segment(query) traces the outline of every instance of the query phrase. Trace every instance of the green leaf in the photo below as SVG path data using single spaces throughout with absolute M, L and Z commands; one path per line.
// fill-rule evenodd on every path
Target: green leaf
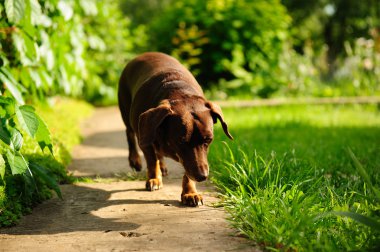
M 43 151 L 45 147 L 48 147 L 49 150 L 52 155 L 53 155 L 53 148 L 52 141 L 51 137 L 50 132 L 45 122 L 37 115 L 37 117 L 39 121 L 39 125 L 38 129 L 36 133 L 36 139 L 39 145 L 42 150 Z
M 19 151 L 21 148 L 23 144 L 23 139 L 22 135 L 17 129 L 13 128 L 11 132 L 10 146 L 12 150 Z
M 25 47 L 25 53 L 28 58 L 31 62 L 37 61 L 39 60 L 39 56 L 37 50 L 38 46 L 36 42 L 25 32 L 23 32 L 22 35 Z
M 37 71 L 31 68 L 29 70 L 29 74 L 33 81 L 36 88 L 39 89 L 40 89 L 42 85 L 42 81 L 40 76 L 39 75 Z
M 26 105 L 25 105 L 18 107 L 16 105 L 16 115 L 20 125 L 22 129 L 26 131 L 31 137 L 34 137 L 38 129 L 39 123 L 39 121 L 36 115 L 35 111 L 33 107 Z
M 12 175 L 25 173 L 24 172 L 28 169 L 28 164 L 27 162 L 21 154 L 17 152 L 15 153 L 14 154 L 11 150 L 7 150 L 6 156 L 7 158 L 8 163 L 11 169 Z
M 23 18 L 25 13 L 25 1 L 23 0 L 5 0 L 4 6 L 5 6 L 6 13 L 9 21 L 12 23 L 18 24 Z
M 27 56 L 30 56 L 32 52 L 28 51 L 28 47 L 30 51 L 31 50 L 32 50 L 30 46 L 30 39 L 27 39 L 26 41 L 27 36 L 24 34 L 16 33 L 12 33 L 12 37 L 14 44 L 15 48 L 16 48 L 20 58 L 21 64 L 24 66 L 29 66 L 33 65 L 33 63 L 30 57 Z M 27 48 L 27 44 L 29 45 Z M 26 54 L 30 53 L 29 54 L 29 55 Z
M 12 117 L 15 113 L 15 109 L 16 103 L 15 99 L 12 97 L 8 97 L 0 96 L 0 100 L 1 108 L 3 109 L 2 114 L 3 118 L 8 119 Z
M 50 171 L 42 167 L 35 163 L 30 163 L 30 167 L 31 171 L 35 174 L 36 177 L 38 177 L 44 181 L 49 188 L 54 190 L 57 194 L 60 199 L 62 199 L 62 195 L 58 184 L 57 182 Z
M 65 21 L 67 21 L 71 19 L 74 13 L 72 6 L 69 2 L 63 1 L 59 1 L 57 7 L 58 9 L 61 13 L 64 18 Z
M 29 0 L 31 11 L 31 22 L 33 25 L 37 25 L 40 24 L 40 21 L 39 21 L 42 14 L 41 6 L 38 1 L 39 0 Z
M 2 155 L 0 155 L 0 175 L 2 179 L 4 179 L 6 164 L 5 166 L 5 161 Z
M 0 71 L 0 79 L 5 85 L 11 94 L 16 100 L 19 104 L 24 104 L 24 100 L 23 99 L 20 91 L 18 88 L 19 84 L 17 82 L 13 77 L 10 72 L 5 69 L 6 68 L 1 68 Z
M 2 140 L 5 144 L 10 145 L 11 141 L 11 136 L 8 130 L 5 125 L 1 124 L 0 127 L 0 140 Z
M 91 0 L 81 0 L 79 3 L 83 10 L 85 14 L 85 15 L 90 16 L 96 16 L 98 14 L 98 10 L 95 2 Z

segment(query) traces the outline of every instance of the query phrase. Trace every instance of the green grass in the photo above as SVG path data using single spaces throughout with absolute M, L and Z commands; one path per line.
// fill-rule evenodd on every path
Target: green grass
M 73 147 L 81 141 L 79 123 L 91 113 L 92 107 L 86 103 L 68 99 L 58 98 L 51 101 L 51 107 L 44 104 L 39 104 L 35 105 L 38 113 L 48 125 L 52 136 L 53 142 L 54 157 L 50 155 L 46 149 L 43 153 L 34 140 L 24 134 L 24 143 L 22 149 L 22 153 L 28 160 L 38 164 L 49 171 L 49 176 L 53 177 L 60 183 L 68 183 L 75 182 L 75 179 L 67 174 L 66 167 L 70 162 L 71 158 L 70 154 Z M 32 207 L 46 199 L 52 197 L 52 192 L 41 179 L 35 176 L 32 182 L 30 177 L 23 174 L 13 176 L 8 172 L 5 177 L 3 182 L 0 181 L 0 226 L 10 226 L 16 224 L 21 215 L 29 213 Z M 30 186 L 37 188 L 37 190 L 31 190 Z
M 380 204 L 375 192 L 369 187 L 379 188 L 380 146 L 380 113 L 377 106 L 372 105 L 364 106 L 353 105 L 341 106 L 325 106 L 293 106 L 240 109 L 224 109 L 225 118 L 236 141 L 225 144 L 221 140 L 225 139 L 219 126 L 216 130 L 215 139 L 209 157 L 214 180 L 222 194 L 222 203 L 229 214 L 232 225 L 245 235 L 267 249 L 272 250 L 328 251 L 357 250 L 367 250 L 380 245 L 379 221 L 380 217 Z M 352 149 L 361 165 L 369 176 L 369 180 L 364 179 L 346 148 Z M 360 216 L 364 216 L 373 222 L 371 226 L 360 223 Z M 343 214 L 351 211 L 358 215 Z

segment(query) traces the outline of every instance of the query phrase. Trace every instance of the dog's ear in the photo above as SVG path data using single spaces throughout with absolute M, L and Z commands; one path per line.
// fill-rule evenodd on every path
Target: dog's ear
M 146 111 L 139 116 L 138 131 L 138 138 L 140 147 L 151 145 L 154 141 L 156 137 L 156 131 L 159 126 L 168 115 L 173 114 L 169 101 L 165 100 L 159 104 L 156 108 L 152 108 Z
M 219 105 L 216 104 L 209 101 L 206 102 L 206 107 L 210 109 L 214 124 L 217 122 L 217 118 L 221 122 L 224 132 L 232 141 L 233 139 L 233 138 L 231 134 L 229 133 L 227 124 L 226 123 L 224 120 L 223 114 L 221 109 Z

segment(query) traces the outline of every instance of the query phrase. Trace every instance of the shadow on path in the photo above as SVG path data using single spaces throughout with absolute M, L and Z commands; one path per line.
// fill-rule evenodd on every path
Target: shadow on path
M 130 231 L 138 228 L 142 225 L 128 221 L 129 213 L 128 209 L 133 205 L 157 204 L 179 208 L 182 208 L 179 201 L 162 199 L 157 200 L 153 199 L 110 199 L 112 194 L 122 193 L 123 196 L 133 192 L 149 196 L 150 193 L 141 188 L 109 191 L 77 185 L 65 185 L 61 187 L 64 196 L 64 200 L 55 198 L 38 206 L 34 209 L 32 214 L 22 219 L 20 225 L 10 228 L 5 228 L 0 230 L 0 234 L 27 235 L 54 234 L 81 231 L 100 231 L 107 232 L 107 230 L 118 231 Z

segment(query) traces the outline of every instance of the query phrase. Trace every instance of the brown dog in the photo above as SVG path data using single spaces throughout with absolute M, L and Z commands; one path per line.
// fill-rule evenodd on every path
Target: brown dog
M 129 158 L 130 166 L 139 171 L 143 168 L 137 149 L 135 136 L 137 136 L 138 142 L 147 162 L 148 178 L 146 185 L 147 190 L 158 190 L 163 186 L 162 175 L 167 175 L 167 170 L 163 160 L 164 156 L 169 157 L 181 163 L 185 169 L 182 186 L 183 190 L 181 196 L 182 203 L 191 206 L 197 206 L 199 201 L 203 203 L 202 196 L 198 194 L 195 185 L 195 181 L 200 182 L 207 179 L 209 172 L 209 168 L 207 158 L 208 148 L 213 139 L 213 125 L 219 119 L 226 135 L 232 139 L 219 106 L 215 104 L 205 100 L 202 89 L 190 72 L 174 58 L 162 53 L 151 52 L 142 54 L 130 62 L 124 70 L 120 78 L 118 95 L 121 114 L 126 127 L 126 131 L 129 148 Z

